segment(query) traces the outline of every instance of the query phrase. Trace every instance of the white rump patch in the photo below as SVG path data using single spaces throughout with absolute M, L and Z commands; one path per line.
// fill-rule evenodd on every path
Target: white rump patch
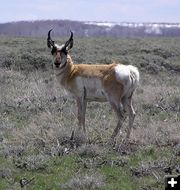
M 123 82 L 123 84 L 128 82 L 129 81 L 130 73 L 130 68 L 129 70 L 128 66 L 124 65 L 117 65 L 115 68 L 115 74 L 117 81 Z
M 138 69 L 137 68 L 137 67 L 131 65 L 127 65 L 127 66 L 129 69 L 134 78 L 136 83 L 139 83 L 140 78 Z
M 117 65 L 115 68 L 115 74 L 117 81 L 121 82 L 124 86 L 125 93 L 127 93 L 128 91 L 129 94 L 136 89 L 137 86 L 139 82 L 139 72 L 137 68 L 131 65 Z

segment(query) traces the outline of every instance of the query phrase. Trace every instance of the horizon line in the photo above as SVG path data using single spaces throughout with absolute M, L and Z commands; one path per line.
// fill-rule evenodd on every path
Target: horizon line
M 171 24 L 175 25 L 176 24 L 180 24 L 180 22 L 176 22 L 168 21 L 165 22 L 161 21 L 110 21 L 106 20 L 102 21 L 98 20 L 94 21 L 96 20 L 81 20 L 65 19 L 34 19 L 30 20 L 31 19 L 27 20 L 16 20 L 1 22 L 0 20 L 0 24 L 8 24 L 12 23 L 25 22 L 33 22 L 48 21 L 67 21 L 78 22 L 89 23 L 87 22 L 92 23 L 90 22 L 95 23 L 135 23 L 139 24 L 137 23 L 148 24 L 146 23 L 153 24 Z

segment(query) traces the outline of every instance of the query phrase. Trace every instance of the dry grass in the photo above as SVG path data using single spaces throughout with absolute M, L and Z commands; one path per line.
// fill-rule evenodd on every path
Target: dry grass
M 28 144 L 34 146 L 34 142 L 38 140 L 43 142 L 46 144 L 57 142 L 62 143 L 63 139 L 70 138 L 72 131 L 77 129 L 76 106 L 73 100 L 66 95 L 61 89 L 53 91 L 54 87 L 53 81 L 46 83 L 43 78 L 39 77 L 39 73 L 35 73 L 28 78 L 19 72 L 2 70 L 1 69 L 2 77 L 7 79 L 5 84 L 1 86 L 1 112 L 1 138 L 4 143 L 14 141 L 18 144 Z M 139 141 L 143 144 L 158 144 L 179 143 L 179 129 L 178 125 L 179 121 L 179 103 L 180 99 L 178 95 L 180 91 L 176 84 L 179 82 L 177 75 L 172 76 L 171 80 L 176 80 L 175 84 L 171 85 L 166 82 L 162 84 L 163 78 L 159 82 L 160 76 L 154 77 L 154 84 L 147 84 L 148 79 L 151 80 L 151 75 L 144 75 L 141 79 L 141 84 L 134 97 L 134 106 L 137 113 L 135 121 L 135 128 L 132 134 L 132 140 Z M 87 110 L 86 119 L 89 139 L 94 142 L 104 142 L 108 139 L 116 124 L 116 118 L 108 103 L 90 103 Z M 127 120 L 118 138 L 119 139 L 123 139 L 127 125 Z M 3 136 L 13 136 L 8 139 Z

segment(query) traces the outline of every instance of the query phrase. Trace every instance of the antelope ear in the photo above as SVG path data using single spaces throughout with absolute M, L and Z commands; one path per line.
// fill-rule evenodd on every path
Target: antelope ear
M 53 45 L 51 52 L 52 56 L 57 50 L 58 49 L 54 46 Z

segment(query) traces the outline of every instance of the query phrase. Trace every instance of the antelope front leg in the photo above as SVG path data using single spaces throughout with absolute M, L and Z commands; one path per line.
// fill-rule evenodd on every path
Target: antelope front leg
M 86 97 L 86 94 L 85 89 L 84 89 L 82 97 L 77 98 L 78 113 L 78 119 L 80 128 L 84 127 L 83 128 L 83 131 L 86 132 L 85 125 L 85 116 L 87 103 L 85 95 Z
M 78 110 L 78 115 L 79 127 L 82 128 L 83 126 L 83 131 L 86 132 L 85 125 L 85 118 L 86 106 L 86 102 L 84 102 L 86 101 L 82 102 L 79 100 L 77 100 Z

